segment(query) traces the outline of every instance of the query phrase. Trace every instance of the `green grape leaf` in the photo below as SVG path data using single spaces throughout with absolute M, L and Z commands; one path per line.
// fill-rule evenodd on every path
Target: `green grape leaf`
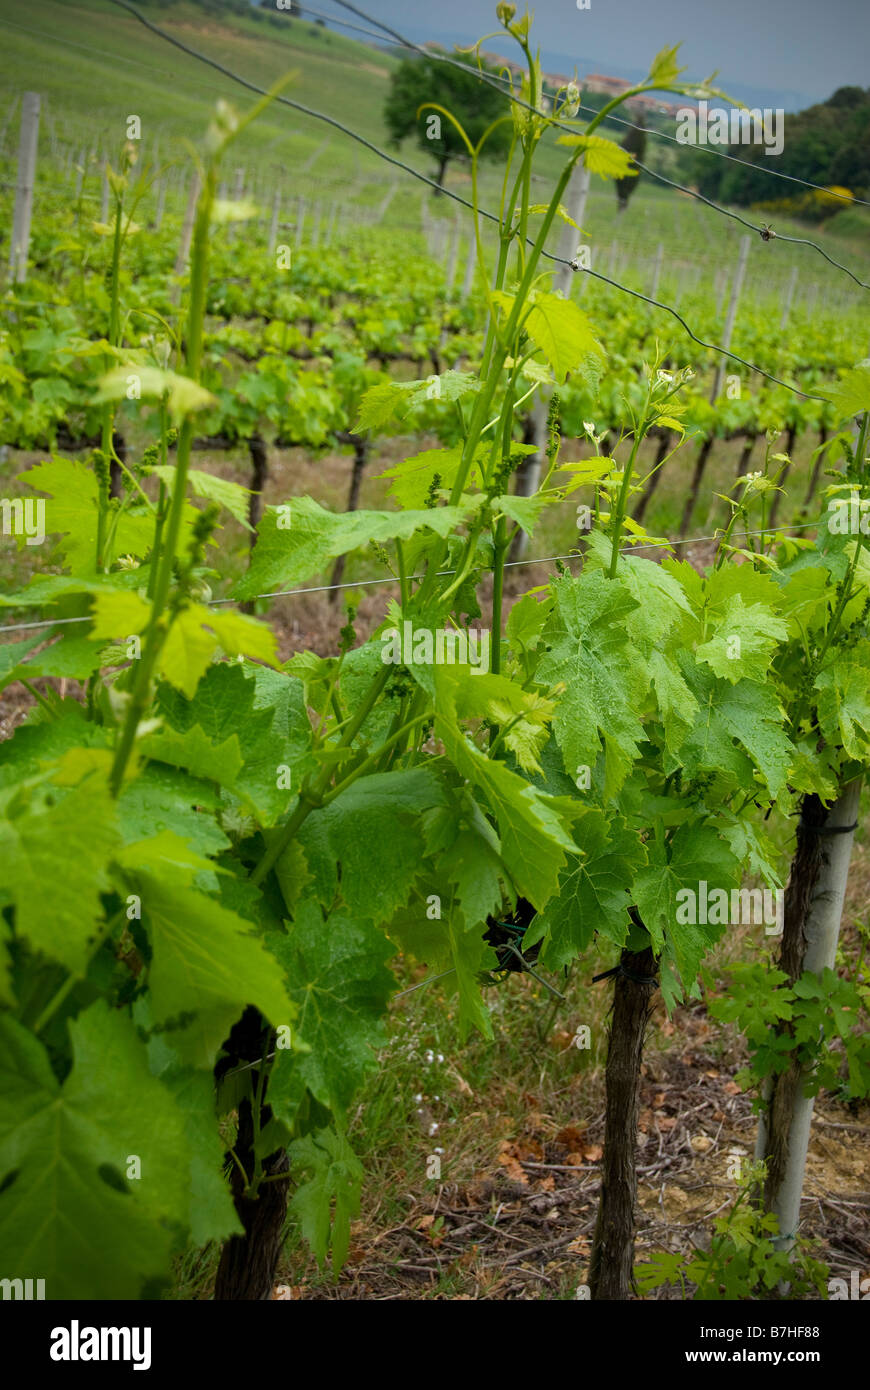
M 280 1117 L 282 1088 L 286 1083 L 281 1073 L 295 1072 L 318 1101 L 343 1117 L 362 1079 L 376 1064 L 374 1049 L 384 1041 L 382 1017 L 396 981 L 385 965 L 393 950 L 387 938 L 368 920 L 339 913 L 330 914 L 325 921 L 316 903 L 309 899 L 300 903 L 296 918 L 283 933 L 267 932 L 267 945 L 286 973 L 289 993 L 297 1017 L 292 1036 L 309 1048 L 308 1052 L 279 1054 L 282 1064 L 273 1075 L 269 1096 Z
M 120 641 L 143 632 L 151 617 L 151 604 L 138 593 L 116 589 L 96 590 L 93 595 L 93 613 L 92 636 L 98 639 Z
M 114 804 L 104 778 L 95 773 L 84 778 L 78 786 L 64 787 L 45 780 L 32 789 L 23 805 L 23 789 L 16 797 L 9 791 L 0 795 L 0 861 L 3 865 L 4 889 L 16 909 L 16 933 L 28 939 L 35 949 L 60 962 L 75 974 L 83 974 L 91 951 L 89 940 L 103 915 L 100 895 L 112 886 L 106 865 L 120 838 Z M 62 775 L 68 759 L 75 757 L 71 750 L 58 765 L 56 776 Z
M 184 734 L 198 724 L 211 743 L 219 745 L 236 736 L 244 765 L 235 775 L 233 794 L 255 813 L 261 825 L 270 826 L 287 813 L 294 793 L 278 783 L 287 779 L 277 771 L 282 766 L 289 767 L 291 788 L 298 788 L 304 775 L 313 767 L 311 727 L 306 708 L 302 681 L 292 676 L 262 667 L 236 663 L 211 665 L 190 702 L 166 685 L 158 690 L 157 711 L 171 728 Z
M 215 502 L 224 508 L 248 530 L 252 530 L 248 520 L 251 491 L 237 483 L 202 470 L 189 469 L 187 475 L 188 482 L 194 495 Z M 171 495 L 175 480 L 176 470 L 175 465 L 156 465 L 147 470 L 166 484 Z
M 37 677 L 48 677 L 84 680 L 101 666 L 105 649 L 104 644 L 71 634 L 69 629 L 56 629 L 46 633 L 41 632 L 23 641 L 5 644 L 0 649 L 0 691 L 16 680 L 32 680 Z M 60 634 L 62 640 L 53 642 L 34 655 L 28 656 L 34 646 Z
M 207 858 L 216 856 L 229 847 L 230 841 L 217 824 L 213 814 L 218 804 L 216 791 L 208 782 L 199 780 L 176 768 L 152 761 L 126 781 L 118 798 L 118 815 L 124 845 L 134 844 L 165 832 L 171 832 L 196 852 Z
M 437 711 L 436 734 L 442 739 L 448 757 L 462 776 L 467 778 L 483 795 L 498 827 L 503 859 L 519 892 L 534 904 L 543 904 L 556 889 L 559 873 L 565 862 L 566 853 L 578 850 L 564 826 L 561 817 L 562 808 L 556 799 L 541 793 L 503 763 L 490 759 L 468 739 L 457 722 L 455 706 L 455 684 L 442 666 L 436 670 Z
M 290 916 L 294 915 L 305 890 L 313 881 L 313 877 L 309 870 L 304 848 L 297 840 L 293 840 L 275 865 L 275 873 L 286 909 Z
M 332 865 L 341 867 L 341 891 L 350 912 L 370 919 L 377 925 L 387 921 L 409 899 L 425 848 L 419 818 L 424 811 L 447 804 L 441 781 L 430 768 L 420 767 L 360 777 L 316 816 L 328 843 Z
M 452 534 L 471 512 L 469 507 L 446 507 L 398 512 L 361 511 L 332 513 L 307 496 L 296 499 L 286 509 L 267 507 L 258 530 L 258 538 L 249 569 L 236 583 L 232 592 L 233 598 L 251 598 L 262 592 L 271 592 L 301 583 L 324 570 L 332 559 L 373 541 L 384 541 L 396 538 L 407 540 L 419 530 L 428 528 L 444 538 Z
M 707 663 L 716 674 L 734 684 L 744 678 L 762 683 L 767 680 L 771 659 L 778 644 L 788 638 L 787 625 L 766 605 L 759 603 L 746 604 L 740 594 L 734 594 L 727 603 L 721 617 L 717 620 L 715 636 L 696 648 L 696 659 Z
M 369 388 L 362 397 L 353 431 L 359 433 L 368 429 L 375 430 L 387 423 L 397 414 L 404 416 L 413 408 L 431 402 L 454 401 L 479 388 L 478 378 L 472 373 L 449 370 L 437 376 L 406 382 L 385 382 Z
M 850 651 L 840 650 L 833 661 L 820 672 L 813 687 L 818 691 L 817 708 L 820 728 L 827 738 L 841 745 L 848 755 L 863 762 L 867 760 L 870 749 L 870 671 L 867 664 L 870 643 L 864 642 Z
M 469 928 L 485 922 L 487 916 L 500 910 L 503 899 L 502 882 L 508 882 L 508 875 L 499 855 L 486 841 L 469 829 L 459 834 L 454 844 L 440 859 L 438 867 L 455 886 L 458 900 Z
M 839 766 L 842 756 L 839 740 L 820 749 L 817 733 L 812 734 L 798 741 L 789 772 L 789 785 L 798 793 L 814 792 L 824 801 L 834 801 L 838 795 L 839 775 Z
M 277 638 L 267 623 L 245 614 L 227 609 L 201 608 L 200 613 L 201 621 L 211 627 L 222 650 L 230 657 L 242 657 L 272 665 L 277 665 Z
M 606 354 L 595 338 L 589 320 L 574 302 L 554 293 L 532 290 L 527 301 L 530 306 L 523 319 L 523 327 L 553 369 L 557 383 L 563 383 L 569 372 L 577 370 L 590 355 L 606 360 Z M 493 297 L 507 317 L 514 307 L 514 296 L 498 290 Z
M 128 399 L 152 398 L 157 399 L 166 398 L 169 412 L 174 423 L 180 424 L 185 416 L 217 404 L 214 396 L 191 378 L 165 369 L 138 363 L 127 363 L 114 368 L 101 378 L 98 390 L 93 399 L 95 404 Z M 136 392 L 135 396 L 130 395 L 131 390 Z
M 17 672 L 24 657 L 36 646 L 45 640 L 46 634 L 40 632 L 30 637 L 3 644 L 0 648 L 0 690 L 17 678 Z
M 203 616 L 209 617 L 208 610 L 203 610 L 199 604 L 183 608 L 175 614 L 158 658 L 158 671 L 161 676 L 190 699 L 195 695 L 199 683 L 212 661 L 218 646 L 217 638 L 203 627 Z
M 688 656 L 683 663 L 683 673 L 700 707 L 694 726 L 675 756 L 690 776 L 708 771 L 725 773 L 743 785 L 751 785 L 752 767 L 757 768 L 775 799 L 786 789 L 794 748 L 783 728 L 784 714 L 773 688 L 744 679 L 732 687 L 703 665 L 692 666 Z
M 556 215 L 565 223 L 573 227 L 585 235 L 580 227 L 567 211 L 565 207 L 560 203 L 556 208 Z M 549 210 L 549 204 L 541 204 L 529 205 L 528 211 L 529 215 L 545 215 Z
M 680 746 L 693 726 L 699 706 L 673 659 L 656 650 L 649 658 L 649 669 L 665 736 L 666 748 L 672 752 Z
M 230 656 L 244 656 L 273 664 L 277 662 L 277 641 L 269 626 L 243 614 L 210 609 L 200 604 L 190 604 L 176 613 L 158 658 L 158 673 L 191 700 L 218 647 Z
M 708 895 L 719 888 L 729 892 L 738 882 L 739 864 L 733 851 L 712 825 L 695 821 L 677 828 L 669 845 L 659 834 L 646 843 L 648 864 L 635 872 L 633 884 L 635 904 L 657 954 L 663 952 L 676 968 L 686 991 L 692 988 L 705 952 L 722 934 L 728 922 L 680 921 L 687 915 L 676 895 L 682 890 L 689 890 L 695 895 L 697 919 L 703 914 L 701 881 L 706 882 Z
M 189 1222 L 191 1243 L 200 1248 L 210 1241 L 222 1241 L 233 1235 L 244 1233 L 223 1174 L 224 1148 L 219 1135 L 216 1116 L 214 1079 L 208 1072 L 185 1068 L 172 1067 L 160 1073 L 160 1080 L 174 1099 L 183 1118 L 186 1141 L 189 1149 Z
M 820 392 L 836 407 L 839 421 L 847 421 L 864 412 L 870 410 L 870 363 L 864 362 L 842 373 L 839 383 Z
M 57 600 L 76 595 L 85 595 L 110 592 L 115 593 L 143 589 L 148 582 L 149 569 L 146 564 L 105 575 L 93 575 L 89 577 L 74 577 L 70 575 L 39 575 L 34 577 L 25 589 L 9 595 L 0 595 L 0 606 L 29 607 L 43 608 Z M 64 616 L 78 616 L 75 614 L 64 614 Z
M 98 512 L 98 484 L 94 471 L 81 463 L 61 458 L 55 458 L 39 464 L 20 476 L 21 483 L 28 488 L 48 494 L 51 500 L 46 505 L 46 532 L 62 534 L 61 547 L 67 566 L 84 576 L 93 573 L 96 565 L 96 543 Z M 150 552 L 154 530 L 154 513 L 150 507 L 134 504 L 119 515 L 112 545 L 112 556 L 132 554 L 141 557 Z M 186 504 L 185 519 L 187 527 L 196 515 L 196 510 Z M 182 532 L 182 542 L 186 541 L 186 532 Z
M 609 457 L 597 456 L 592 458 L 566 462 L 560 465 L 556 475 L 565 475 L 556 479 L 567 497 L 580 486 L 586 486 L 599 481 L 609 475 L 614 467 L 614 460 Z
M 406 459 L 383 472 L 378 477 L 391 480 L 389 491 L 403 509 L 424 509 L 432 485 L 437 475 L 439 489 L 451 490 L 458 472 L 462 455 L 461 445 L 450 448 L 430 449 Z M 482 464 L 489 450 L 487 446 L 478 449 L 470 470 L 466 486 L 482 488 L 483 474 Z
M 565 688 L 556 709 L 552 724 L 570 777 L 583 767 L 594 767 L 602 744 L 606 751 L 604 796 L 609 797 L 618 791 L 633 764 L 644 735 L 639 713 L 646 697 L 647 683 L 635 646 L 626 630 L 626 619 L 640 605 L 617 581 L 606 579 L 601 572 L 590 571 L 576 579 L 566 576 L 550 584 L 556 603 L 541 640 L 551 649 L 542 655 L 535 677 L 543 685 L 564 684 Z
M 141 867 L 130 874 L 141 897 L 142 919 L 147 929 L 152 952 L 149 979 L 155 1022 L 162 1023 L 184 1016 L 187 1021 L 173 1033 L 173 1045 L 181 1057 L 198 1067 L 213 1066 L 215 1053 L 246 1005 L 254 1004 L 274 1026 L 290 1023 L 295 1011 L 282 984 L 275 962 L 261 940 L 251 930 L 251 923 L 221 905 L 217 900 L 187 886 L 185 870 L 170 870 L 168 865 L 159 873 Z
M 164 830 L 126 846 L 116 852 L 115 859 L 121 869 L 133 872 L 145 871 L 157 874 L 164 872 L 174 875 L 176 880 L 190 886 L 196 881 L 198 887 L 204 891 L 215 892 L 219 889 L 215 863 L 201 854 L 172 830 Z
M 497 963 L 494 952 L 484 940 L 479 929 L 470 928 L 463 914 L 458 908 L 449 913 L 447 924 L 447 936 L 455 979 L 447 984 L 455 984 L 458 994 L 459 1007 L 458 1022 L 460 1037 L 464 1040 L 472 1027 L 477 1028 L 486 1039 L 492 1039 L 493 1033 L 490 1016 L 482 997 L 478 976 L 482 970 L 494 967 Z
M 17 673 L 19 679 L 31 680 L 37 677 L 63 678 L 84 681 L 104 664 L 109 665 L 114 663 L 106 659 L 110 654 L 103 642 L 95 642 L 85 637 L 70 635 L 69 631 L 60 639 L 20 665 Z
M 830 595 L 828 571 L 819 565 L 789 573 L 784 579 L 780 602 L 783 616 L 787 619 L 791 636 L 800 637 L 801 633 L 823 625 L 827 616 Z
M 351 1220 L 360 1213 L 360 1193 L 364 1170 L 345 1137 L 331 1129 L 324 1129 L 295 1140 L 289 1150 L 292 1169 L 311 1174 L 296 1190 L 288 1206 L 298 1219 L 302 1233 L 320 1265 L 324 1264 L 331 1245 L 333 1269 L 336 1275 L 346 1260 L 349 1248 Z
M 193 776 L 213 781 L 231 788 L 243 764 L 238 735 L 234 734 L 217 744 L 210 740 L 199 725 L 195 725 L 183 732 L 170 728 L 146 736 L 139 741 L 138 750 L 147 757 L 186 770 Z
M 669 89 L 686 69 L 678 66 L 678 55 L 681 43 L 672 46 L 662 48 L 654 58 L 644 85 L 651 85 L 664 90 Z
M 81 706 L 73 699 L 63 701 L 61 714 L 55 719 L 18 726 L 10 739 L 0 740 L 0 789 L 38 774 L 47 766 L 62 758 L 65 754 L 81 748 L 98 748 L 106 750 L 112 746 L 112 734 L 108 729 L 87 720 Z
M 759 877 L 771 888 L 781 889 L 782 883 L 777 863 L 779 852 L 771 837 L 765 833 L 763 822 L 751 818 L 748 813 L 738 816 L 723 808 L 719 818 L 719 828 L 740 863 L 749 874 Z
M 485 921 L 488 915 L 500 911 L 503 900 L 502 883 L 509 883 L 509 876 L 501 860 L 499 838 L 468 790 L 464 788 L 459 799 L 424 816 L 423 823 L 427 846 L 432 854 L 440 848 L 435 871 L 439 885 L 443 874 L 454 884 L 465 921 L 470 928 Z
M 560 500 L 558 496 L 538 493 L 530 497 L 511 494 L 504 494 L 494 497 L 491 504 L 494 516 L 502 514 L 514 521 L 530 536 L 532 536 L 542 513 L 549 506 Z
M 596 933 L 619 946 L 624 945 L 630 924 L 628 909 L 632 905 L 631 886 L 635 876 L 646 863 L 645 850 L 637 832 L 628 829 L 620 817 L 613 817 L 595 808 L 589 808 L 582 814 L 573 831 L 583 853 L 572 858 L 560 877 L 558 893 L 548 902 L 523 939 L 529 945 L 542 938 L 544 942 L 540 958 L 553 971 L 570 963 L 592 943 Z
M 556 705 L 533 691 L 526 691 L 516 682 L 503 675 L 457 664 L 443 668 L 441 679 L 442 689 L 451 688 L 449 701 L 459 720 L 483 719 L 503 726 L 502 738 L 525 772 L 539 772 L 538 756 L 549 735 L 548 725 Z
M 557 144 L 584 149 L 583 162 L 590 173 L 598 175 L 605 179 L 622 179 L 637 175 L 639 171 L 633 161 L 632 155 L 615 142 L 594 133 L 590 135 L 580 134 L 572 135 L 568 134 L 558 137 Z
M 9 1016 L 0 1016 L 0 1240 L 10 1272 L 35 1273 L 46 1280 L 46 1296 L 53 1299 L 137 1299 L 145 1281 L 170 1281 L 170 1256 L 189 1223 L 190 1151 L 185 1132 L 185 1118 L 169 1090 L 149 1073 L 146 1050 L 129 1019 L 100 1000 L 68 1025 L 73 1053 L 73 1068 L 61 1087 L 40 1042 Z M 140 1177 L 128 1178 L 132 1157 L 139 1160 Z

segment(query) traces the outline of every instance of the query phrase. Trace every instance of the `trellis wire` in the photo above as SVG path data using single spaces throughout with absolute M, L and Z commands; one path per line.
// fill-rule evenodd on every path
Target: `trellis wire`
M 205 606 L 214 607 L 221 605 L 275 598 L 292 597 L 323 592 L 399 583 L 396 576 L 353 581 L 262 593 L 238 600 L 230 598 L 212 600 Z M 717 532 L 711 535 L 675 540 L 662 539 L 625 547 L 626 553 L 633 554 L 641 550 L 692 545 L 721 539 L 722 533 Z M 6 632 L 32 630 L 68 624 L 94 621 L 92 614 L 79 617 L 41 620 L 33 623 L 0 625 L 0 635 Z M 749 537 L 812 529 L 818 526 L 818 521 L 799 524 L 732 533 L 733 537 Z M 565 554 L 505 562 L 504 568 L 562 562 L 581 558 L 576 550 Z M 438 577 L 449 577 L 457 572 L 451 569 L 438 572 Z M 426 574 L 416 574 L 406 577 L 410 580 L 423 580 Z

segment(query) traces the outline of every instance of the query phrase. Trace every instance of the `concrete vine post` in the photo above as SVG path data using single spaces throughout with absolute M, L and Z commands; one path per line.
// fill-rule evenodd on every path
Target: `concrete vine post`
M 785 894 L 780 966 L 792 983 L 808 970 L 816 974 L 834 966 L 862 785 L 860 776 L 845 785 L 827 812 L 817 796 L 805 797 L 797 833 L 797 843 Z M 779 1248 L 791 1250 L 799 1224 L 800 1203 L 815 1099 L 804 1094 L 807 1071 L 793 1054 L 785 1071 L 777 1075 L 764 1090 L 765 1107 L 759 1118 L 755 1157 L 767 1161 L 764 1207 L 779 1218 Z
M 747 235 L 741 238 L 737 265 L 734 276 L 721 344 L 726 350 L 730 348 L 749 251 L 750 240 Z M 726 363 L 723 357 L 718 364 L 714 383 L 711 393 L 711 402 L 715 402 L 721 392 L 726 372 Z
M 9 271 L 13 283 L 21 283 L 26 279 L 34 192 L 40 109 L 40 95 L 33 92 L 25 92 L 22 97 L 17 176 L 12 232 L 10 240 Z
M 173 273 L 177 276 L 183 274 L 189 258 L 197 205 L 200 189 L 200 179 L 198 171 L 194 170 L 192 177 L 182 229 L 182 235 Z

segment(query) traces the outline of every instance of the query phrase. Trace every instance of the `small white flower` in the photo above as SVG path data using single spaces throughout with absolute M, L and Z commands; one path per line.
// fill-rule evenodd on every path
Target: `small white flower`
M 423 1061 L 427 1065 L 431 1065 L 434 1060 L 434 1054 L 431 1050 L 427 1050 L 424 1055 Z
M 439 1124 L 433 1121 L 430 1125 L 428 1132 L 429 1136 L 434 1136 L 438 1132 L 439 1128 Z
M 659 368 L 657 375 L 657 381 L 660 383 L 671 383 L 673 380 L 673 374 Z
M 436 1059 L 439 1064 L 442 1064 L 445 1060 L 442 1054 L 438 1053 Z
M 584 421 L 583 426 L 585 434 L 591 439 L 596 439 L 596 425 L 592 422 Z

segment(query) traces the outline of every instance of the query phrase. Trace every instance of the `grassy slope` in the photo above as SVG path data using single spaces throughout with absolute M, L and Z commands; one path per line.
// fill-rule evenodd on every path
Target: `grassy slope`
M 176 153 L 205 126 L 216 99 L 222 96 L 243 107 L 250 99 L 241 87 L 166 43 L 108 0 L 46 0 L 37 21 L 12 0 L 1 0 L 0 7 L 6 89 L 16 94 L 27 85 L 41 91 L 61 138 L 97 139 L 110 146 L 123 137 L 125 117 L 133 111 L 142 117 L 145 145 L 157 135 Z M 215 20 L 184 4 L 169 11 L 150 10 L 149 17 L 169 33 L 265 88 L 292 69 L 297 74 L 287 95 L 340 117 L 343 109 L 356 132 L 381 143 L 384 135 L 380 110 L 393 60 L 332 33 L 290 21 L 281 27 L 246 19 Z M 295 164 L 321 145 L 325 132 L 317 122 L 274 107 L 253 130 L 246 145 L 253 156 Z M 354 167 L 354 156 L 336 136 L 331 143 L 329 160 L 347 172 Z

